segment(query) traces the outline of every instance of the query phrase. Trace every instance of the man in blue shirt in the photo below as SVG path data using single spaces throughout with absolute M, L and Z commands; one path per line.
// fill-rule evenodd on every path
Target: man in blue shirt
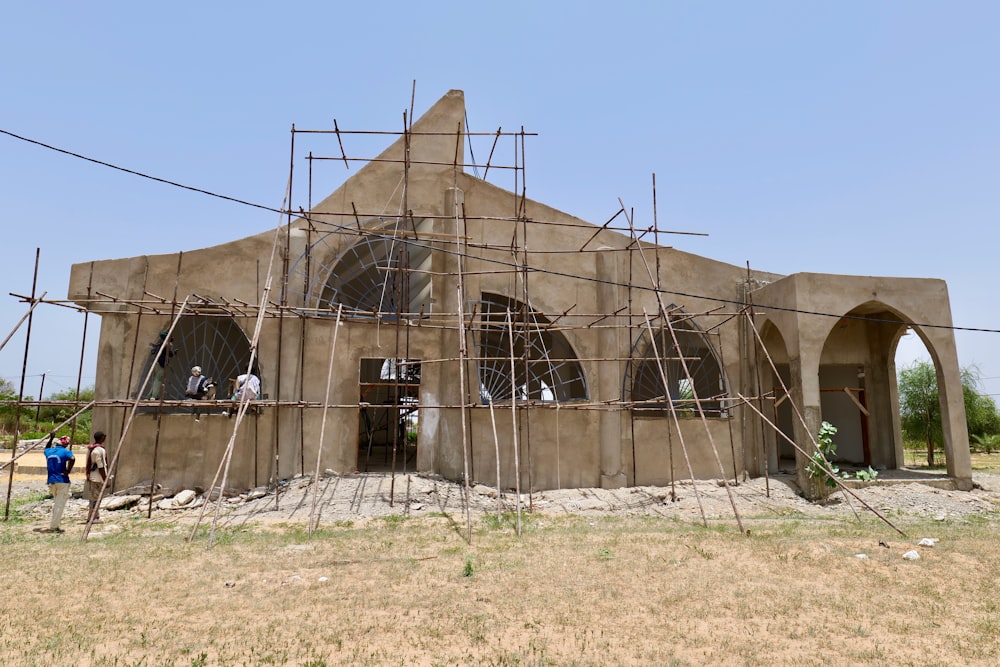
M 69 438 L 64 436 L 56 440 L 53 432 L 50 437 L 44 452 L 47 464 L 49 490 L 54 499 L 52 515 L 49 528 L 40 532 L 62 533 L 64 531 L 59 527 L 63 512 L 70 493 L 70 482 L 69 475 L 73 468 L 75 461 L 72 451 L 68 448 Z

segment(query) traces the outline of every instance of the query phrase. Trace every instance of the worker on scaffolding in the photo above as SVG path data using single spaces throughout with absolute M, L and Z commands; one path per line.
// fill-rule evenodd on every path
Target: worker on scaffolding
M 153 400 L 161 399 L 161 393 L 163 389 L 166 365 L 169 359 L 174 356 L 175 352 L 173 348 L 173 339 L 167 340 L 168 331 L 161 331 L 159 335 L 159 340 L 151 344 L 150 355 L 155 357 L 153 364 L 153 373 L 150 382 L 150 389 L 147 398 Z
M 191 368 L 191 374 L 188 379 L 185 391 L 185 398 L 189 400 L 214 400 L 216 391 L 216 384 L 212 378 L 207 377 L 202 374 L 202 370 L 200 366 L 195 366 Z M 195 421 L 200 421 L 200 416 L 199 411 L 196 406 L 193 411 Z
M 233 408 L 225 413 L 230 415 L 238 411 L 239 405 L 243 402 L 249 402 L 254 400 L 259 396 L 261 386 L 259 377 L 252 373 L 240 374 L 236 379 L 235 389 L 231 397 L 233 404 Z
M 215 384 L 212 378 L 205 377 L 200 366 L 195 366 L 191 368 L 191 374 L 188 380 L 185 393 L 185 399 L 210 400 L 214 399 L 215 391 Z

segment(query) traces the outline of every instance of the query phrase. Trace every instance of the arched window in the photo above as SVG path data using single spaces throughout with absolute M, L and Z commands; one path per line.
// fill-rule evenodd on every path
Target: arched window
M 214 379 L 217 384 L 219 398 L 225 398 L 228 381 L 245 372 L 250 359 L 250 341 L 236 322 L 229 315 L 183 315 L 174 329 L 173 338 L 174 356 L 168 359 L 164 372 L 165 400 L 184 400 L 186 385 L 192 366 L 201 366 L 203 376 Z M 145 351 L 147 358 L 141 374 L 135 382 L 139 386 L 155 358 L 148 346 Z M 255 358 L 253 373 L 260 376 L 259 366 Z
M 472 327 L 472 333 L 479 356 L 478 365 L 482 403 L 509 401 L 515 391 L 517 400 L 550 401 L 559 402 L 588 399 L 586 382 L 581 367 L 572 348 L 562 333 L 551 329 L 549 320 L 532 310 L 520 301 L 495 294 L 483 293 L 479 302 L 469 305 L 470 312 L 475 308 L 479 315 Z M 513 329 L 513 370 L 511 360 L 511 329 Z
M 371 317 L 376 311 L 384 316 L 393 316 L 397 310 L 412 317 L 422 312 L 429 314 L 431 310 L 431 284 L 430 275 L 431 247 L 429 242 L 420 238 L 420 232 L 430 228 L 429 221 L 423 219 L 415 221 L 403 218 L 368 220 L 360 231 L 354 230 L 321 233 L 289 270 L 288 285 L 289 296 L 298 296 L 307 304 L 320 309 L 342 306 L 354 317 Z M 343 238 L 356 234 L 356 241 L 343 249 Z
M 725 377 L 712 345 L 691 316 L 671 305 L 670 326 L 663 322 L 651 324 L 656 335 L 651 337 L 648 328 L 643 330 L 634 344 L 626 370 L 623 393 L 636 411 L 664 412 L 669 398 L 675 410 L 685 414 L 697 414 L 696 395 L 706 416 L 727 416 L 724 399 L 727 393 Z M 688 373 L 684 373 L 684 360 Z

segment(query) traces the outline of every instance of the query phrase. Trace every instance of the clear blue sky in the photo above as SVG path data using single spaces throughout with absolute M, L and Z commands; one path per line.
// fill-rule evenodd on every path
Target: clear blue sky
M 1000 237 L 1000 1 L 984 1 L 694 2 L 293 2 L 13 3 L 6 7 L 0 53 L 4 67 L 0 129 L 150 174 L 265 205 L 280 206 L 288 171 L 289 127 L 373 129 L 400 129 L 415 79 L 417 116 L 452 87 L 465 90 L 471 130 L 524 129 L 540 134 L 527 145 L 528 196 L 599 224 L 616 212 L 620 196 L 647 225 L 652 219 L 650 175 L 656 173 L 660 227 L 709 233 L 709 237 L 672 238 L 675 247 L 731 263 L 787 274 L 799 271 L 944 278 L 949 284 L 955 325 L 1000 330 L 998 252 Z M 35 247 L 42 247 L 38 289 L 65 299 L 71 263 L 193 249 L 273 228 L 277 216 L 117 172 L 0 135 L 0 188 L 5 250 L 0 268 L 0 335 L 5 336 L 26 308 L 7 292 L 30 293 Z M 75 386 L 83 318 L 46 305 L 35 318 L 25 391 L 36 394 L 41 372 L 48 372 L 45 391 Z M 957 333 L 960 363 L 980 366 L 988 393 L 1000 394 L 1000 333 Z M 0 376 L 19 382 L 25 340 L 20 334 L 0 354 Z M 84 383 L 93 383 L 98 318 L 93 318 Z M 350 174 L 334 171 L 325 195 Z M 904 361 L 923 354 L 905 345 Z

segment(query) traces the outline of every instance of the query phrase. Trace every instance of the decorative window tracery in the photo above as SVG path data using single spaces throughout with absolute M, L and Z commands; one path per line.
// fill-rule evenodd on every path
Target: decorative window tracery
M 185 398 L 185 389 L 192 366 L 201 366 L 203 376 L 214 379 L 217 385 L 217 398 L 225 398 L 228 382 L 246 371 L 250 358 L 250 341 L 242 329 L 231 317 L 223 315 L 182 315 L 173 331 L 174 356 L 167 360 L 164 376 L 164 398 L 170 400 L 181 400 Z M 145 352 L 146 359 L 141 373 L 134 382 L 136 386 L 133 394 L 138 395 L 138 390 L 155 357 L 151 352 L 151 346 L 139 347 L 140 353 Z M 260 377 L 259 365 L 255 359 L 253 373 Z
M 588 399 L 588 392 L 585 378 L 575 353 L 562 332 L 552 330 L 548 319 L 532 310 L 520 301 L 495 294 L 483 293 L 479 302 L 469 305 L 469 311 L 476 309 L 479 315 L 472 328 L 473 339 L 479 355 L 478 365 L 481 401 L 485 404 L 510 401 L 516 391 L 516 400 L 563 402 Z M 512 371 L 511 330 L 513 329 L 513 369 Z
M 722 367 L 708 338 L 691 317 L 675 306 L 670 306 L 671 327 L 662 322 L 652 324 L 656 337 L 651 337 L 648 329 L 643 329 L 633 346 L 624 381 L 623 394 L 634 410 L 651 414 L 666 413 L 669 406 L 683 414 L 697 414 L 696 396 L 707 417 L 728 417 L 726 407 L 727 385 Z M 682 358 L 687 367 L 688 374 L 684 369 Z
M 377 312 L 384 317 L 394 317 L 398 307 L 400 313 L 412 317 L 431 312 L 431 292 L 430 267 L 432 249 L 427 241 L 420 240 L 420 231 L 429 231 L 429 221 L 424 219 L 415 221 L 399 217 L 365 222 L 356 241 L 344 248 L 343 240 L 348 231 L 323 232 L 308 247 L 301 257 L 290 267 L 287 285 L 290 301 L 297 301 L 318 309 L 334 309 L 341 304 L 354 317 L 374 317 Z

